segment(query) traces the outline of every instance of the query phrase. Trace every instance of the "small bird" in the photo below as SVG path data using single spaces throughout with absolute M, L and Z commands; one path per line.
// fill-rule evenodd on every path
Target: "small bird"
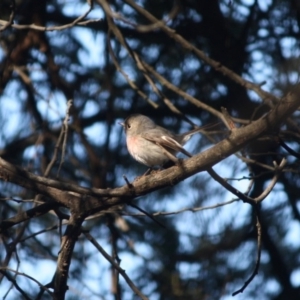
M 125 119 L 124 123 L 120 123 L 125 129 L 127 147 L 129 152 L 135 160 L 151 168 L 155 166 L 162 166 L 167 162 L 171 160 L 175 163 L 179 163 L 179 159 L 175 156 L 177 152 L 181 152 L 187 156 L 192 158 L 192 155 L 182 147 L 190 138 L 194 134 L 204 129 L 198 128 L 182 134 L 175 134 L 164 128 L 155 124 L 149 117 L 141 114 L 133 114 Z

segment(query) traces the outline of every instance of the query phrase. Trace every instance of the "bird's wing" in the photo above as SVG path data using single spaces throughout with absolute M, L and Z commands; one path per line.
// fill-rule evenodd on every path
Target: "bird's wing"
M 149 141 L 153 142 L 158 145 L 162 147 L 167 151 L 169 152 L 168 149 L 171 149 L 175 151 L 176 152 L 180 152 L 184 154 L 189 157 L 192 157 L 192 155 L 182 147 L 180 143 L 178 142 L 173 138 L 169 136 L 165 135 L 160 135 L 153 133 L 155 132 L 151 130 L 146 133 L 145 132 L 142 136 Z M 174 154 L 169 153 L 172 155 Z

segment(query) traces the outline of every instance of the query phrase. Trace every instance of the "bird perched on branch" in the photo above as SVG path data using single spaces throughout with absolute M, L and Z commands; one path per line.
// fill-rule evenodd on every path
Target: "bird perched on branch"
M 127 147 L 129 152 L 135 160 L 151 168 L 155 166 L 162 166 L 170 160 L 176 163 L 180 162 L 176 155 L 179 151 L 189 157 L 193 155 L 183 148 L 183 145 L 190 139 L 192 135 L 204 129 L 203 128 L 199 128 L 180 134 L 175 134 L 167 129 L 157 125 L 147 116 L 140 114 L 133 114 L 125 119 L 124 123 L 120 123 L 125 129 Z

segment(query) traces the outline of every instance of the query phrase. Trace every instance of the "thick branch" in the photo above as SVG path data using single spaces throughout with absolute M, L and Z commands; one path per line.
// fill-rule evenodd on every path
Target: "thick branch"
M 57 267 L 54 279 L 54 295 L 53 299 L 60 300 L 65 298 L 65 294 L 68 288 L 67 285 L 68 274 L 72 256 L 74 247 L 78 237 L 81 233 L 81 227 L 83 220 L 84 220 L 82 216 L 76 214 L 72 214 L 70 218 L 68 226 L 67 226 L 65 234 L 62 239 L 61 248 L 58 259 L 57 263 Z

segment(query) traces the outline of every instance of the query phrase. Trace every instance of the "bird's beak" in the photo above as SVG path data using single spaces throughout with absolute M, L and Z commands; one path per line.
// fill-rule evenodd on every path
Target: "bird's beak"
M 117 123 L 123 127 L 125 127 L 125 124 L 123 122 L 119 122 Z

